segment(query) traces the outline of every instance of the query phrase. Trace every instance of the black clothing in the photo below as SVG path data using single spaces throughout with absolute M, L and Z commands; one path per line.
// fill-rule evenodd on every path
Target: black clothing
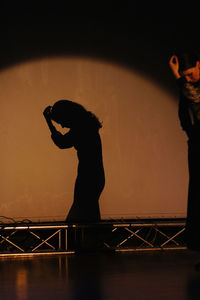
M 186 133 L 189 139 L 188 142 L 188 159 L 189 177 L 188 200 L 187 214 L 186 225 L 186 239 L 187 247 L 192 250 L 200 250 L 200 175 L 200 110 L 200 92 L 198 96 L 198 90 L 200 91 L 200 82 L 198 82 L 195 84 L 189 84 L 182 78 L 177 80 L 180 90 L 179 113 L 179 117 L 182 128 Z
M 79 128 L 74 128 L 70 130 L 67 134 L 63 135 L 58 132 L 52 135 L 52 139 L 57 146 L 62 149 L 73 147 L 77 150 L 77 154 L 79 162 L 78 165 L 78 172 L 75 184 L 74 195 L 74 201 L 66 220 L 67 222 L 72 223 L 81 223 L 96 222 L 100 221 L 99 198 L 104 187 L 105 183 L 105 179 L 102 155 L 102 150 L 101 139 L 99 133 L 99 129 L 95 127 L 89 126 L 88 124 Z
M 189 83 L 183 78 L 176 80 L 180 90 L 179 112 L 179 117 L 181 124 L 182 128 L 187 134 L 189 138 L 194 136 L 195 137 L 197 132 L 198 132 L 200 125 L 200 80 L 196 83 Z
M 200 143 L 199 138 L 195 138 L 188 141 L 188 156 L 189 178 L 188 201 L 187 215 L 186 226 L 186 239 L 187 247 L 192 250 L 200 250 L 200 175 L 199 177 L 200 169 Z M 199 134 L 200 136 L 200 129 Z

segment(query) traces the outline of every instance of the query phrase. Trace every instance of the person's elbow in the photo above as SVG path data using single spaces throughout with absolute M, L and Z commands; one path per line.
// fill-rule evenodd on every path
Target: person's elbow
M 57 146 L 60 148 L 58 149 L 67 149 L 69 147 L 66 147 L 66 145 L 61 144 Z
M 66 149 L 66 146 L 64 144 L 60 143 L 54 141 L 55 145 L 60 149 Z
M 66 141 L 66 140 L 63 135 L 59 134 L 55 135 L 53 135 L 51 136 L 54 143 L 58 148 L 62 149 L 66 149 L 72 147 L 73 145 L 70 141 L 70 143 Z
M 71 145 L 63 143 L 59 143 L 54 141 L 55 145 L 60 149 L 67 149 L 72 147 L 74 145 L 69 144 Z

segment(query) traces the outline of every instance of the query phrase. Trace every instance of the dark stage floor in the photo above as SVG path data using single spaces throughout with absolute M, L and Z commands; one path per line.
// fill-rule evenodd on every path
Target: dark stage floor
M 194 264 L 200 260 L 200 254 L 187 251 L 170 251 L 162 253 L 160 252 L 144 253 L 130 253 L 104 254 L 106 253 L 46 256 L 30 257 L 6 258 L 0 258 L 0 300 L 47 300 L 61 300 L 66 299 L 81 300 L 113 300 L 124 299 L 139 300 L 187 300 L 200 299 L 200 272 L 194 271 Z

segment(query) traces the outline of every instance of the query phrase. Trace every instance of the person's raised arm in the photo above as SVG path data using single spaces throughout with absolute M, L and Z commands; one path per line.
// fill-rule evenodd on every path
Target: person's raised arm
M 64 149 L 69 148 L 73 146 L 73 137 L 71 133 L 72 132 L 69 132 L 64 135 L 58 131 L 56 129 L 52 122 L 51 115 L 51 106 L 47 106 L 49 107 L 46 107 L 43 113 L 44 116 L 48 126 L 51 132 L 51 137 L 56 146 L 57 146 L 61 149 Z
M 179 72 L 179 64 L 178 57 L 175 55 L 174 55 L 170 58 L 169 62 L 169 66 L 175 78 L 176 79 L 182 78 L 181 77 L 181 76 Z
M 50 130 L 53 135 L 56 133 L 57 133 L 57 131 L 52 122 L 51 117 L 51 106 L 47 106 L 49 107 L 46 107 L 43 113 L 44 116 L 48 126 Z

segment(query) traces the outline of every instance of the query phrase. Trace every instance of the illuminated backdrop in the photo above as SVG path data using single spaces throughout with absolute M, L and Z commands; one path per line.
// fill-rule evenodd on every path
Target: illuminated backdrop
M 75 149 L 63 150 L 57 149 L 51 141 L 47 126 L 43 119 L 42 112 L 45 106 L 53 104 L 56 100 L 65 98 L 77 101 L 96 114 L 104 124 L 101 131 L 106 177 L 106 186 L 100 200 L 102 218 L 163 217 L 176 217 L 185 216 L 186 210 L 188 177 L 187 172 L 187 147 L 186 138 L 180 127 L 177 114 L 178 98 L 177 90 L 168 66 L 169 57 L 177 46 L 190 45 L 197 45 L 196 33 L 198 28 L 194 10 L 192 14 L 192 22 L 188 19 L 189 7 L 186 12 L 187 20 L 185 24 L 184 12 L 177 14 L 174 7 L 168 11 L 164 4 L 159 11 L 157 4 L 155 10 L 132 8 L 107 2 L 106 6 L 99 6 L 95 12 L 91 13 L 76 0 L 73 8 L 63 9 L 57 5 L 50 10 L 35 6 L 23 13 L 19 3 L 1 10 L 0 92 L 1 96 L 0 107 L 1 164 L 0 181 L 0 214 L 18 220 L 26 218 L 36 221 L 41 220 L 64 220 L 72 203 L 74 182 L 76 177 L 77 160 Z
M 102 137 L 104 163 L 106 175 L 106 186 L 101 197 L 100 203 L 102 218 L 165 217 L 184 216 L 186 205 L 187 180 L 185 139 L 178 124 L 176 102 L 172 95 L 149 78 L 111 63 L 86 57 L 56 57 L 30 61 L 8 68 L 0 73 L 0 84 L 1 100 L 0 109 L 1 147 L 0 200 L 0 210 L 2 215 L 11 217 L 15 219 L 50 220 L 64 220 L 72 203 L 74 185 L 77 167 L 76 149 L 59 150 L 51 141 L 50 134 L 42 114 L 45 107 L 60 99 L 69 99 L 80 103 L 96 114 L 103 123 L 103 127 L 100 132 Z M 57 125 L 58 130 L 64 131 Z

